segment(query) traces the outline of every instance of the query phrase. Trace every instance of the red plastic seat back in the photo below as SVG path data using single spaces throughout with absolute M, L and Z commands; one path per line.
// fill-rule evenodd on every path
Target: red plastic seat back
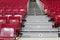
M 0 24 L 5 24 L 7 19 L 6 17 L 0 17 Z
M 17 8 L 24 7 L 26 4 L 27 6 L 28 0 L 7 0 L 9 1 L 5 0 L 0 0 L 0 7 L 3 8 L 8 8 L 6 9 L 13 8 Z M 11 5 L 11 3 L 12 3 L 12 4 Z
M 5 0 L 0 0 L 0 7 L 4 7 L 5 8 L 6 7 L 7 8 L 11 7 L 9 8 L 13 7 L 17 8 L 15 7 L 20 7 L 21 4 L 22 6 L 25 2 L 25 4 L 29 1 L 27 0 L 7 0 L 9 1 Z M 12 4 L 11 5 L 11 3 L 12 3 Z
M 19 25 L 20 21 L 20 17 L 16 17 L 13 16 L 9 17 L 9 21 L 8 19 L 9 23 L 18 23 Z
M 12 28 L 14 31 L 15 33 L 17 29 L 18 31 L 19 29 L 19 25 L 15 25 L 18 23 L 14 24 L 15 23 L 11 24 L 13 23 L 9 23 L 7 24 L 2 24 L 1 28 L 0 29 L 7 28 L 7 29 Z
M 21 21 L 24 20 L 24 19 L 26 15 L 26 13 L 24 12 L 17 12 L 13 14 L 15 15 L 14 16 L 22 18 L 21 19 Z
M 8 18 L 11 16 L 13 16 L 13 12 L 4 12 L 3 15 L 4 16 Z
M 24 9 L 26 13 L 27 9 L 27 6 L 28 0 L 0 0 L 0 10 L 1 8 L 0 13 L 11 13 L 12 12 L 13 13 L 17 11 L 21 11 L 21 9 Z M 11 3 L 12 3 L 12 4 L 11 5 Z
M 56 15 L 54 19 L 55 24 L 60 24 L 60 15 Z
M 43 2 L 45 6 L 46 7 L 48 8 L 46 9 L 56 8 L 60 8 L 60 7 L 59 3 L 60 5 L 60 0 L 42 0 L 40 1 L 44 1 Z

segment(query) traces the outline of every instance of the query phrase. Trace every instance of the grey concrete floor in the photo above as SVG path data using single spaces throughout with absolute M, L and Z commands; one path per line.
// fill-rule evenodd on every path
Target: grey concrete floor
M 28 14 L 31 15 L 40 15 L 44 13 L 41 13 L 41 11 L 38 6 L 36 2 L 30 2 L 29 6 L 29 10 Z

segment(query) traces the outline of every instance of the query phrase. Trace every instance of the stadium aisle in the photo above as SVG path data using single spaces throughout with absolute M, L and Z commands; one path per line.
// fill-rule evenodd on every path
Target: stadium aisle
M 31 2 L 29 7 L 29 11 L 26 19 L 27 21 L 26 23 L 25 21 L 25 26 L 22 30 L 23 36 L 22 34 L 22 38 L 48 38 L 46 37 L 51 38 L 49 37 L 53 38 L 51 37 L 55 38 L 54 37 L 58 38 L 58 29 L 52 28 L 53 23 L 52 22 L 48 22 L 49 18 L 45 15 L 43 14 L 45 13 L 41 13 L 41 11 L 38 6 L 35 2 Z M 47 34 L 48 34 L 48 35 L 47 36 Z

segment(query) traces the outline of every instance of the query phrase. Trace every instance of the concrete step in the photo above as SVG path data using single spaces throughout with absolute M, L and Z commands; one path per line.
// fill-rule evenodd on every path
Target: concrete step
M 45 16 L 29 16 L 26 18 L 27 22 L 48 22 L 49 18 Z
M 50 19 L 45 15 L 41 15 L 37 16 L 29 16 L 25 19 L 33 19 L 31 18 L 38 19 L 38 18 L 41 19 L 39 18 L 43 19 L 45 18 L 46 19 Z
M 57 31 L 58 33 L 58 29 L 52 28 L 47 28 L 49 29 L 45 28 L 23 28 L 22 31 Z
M 34 28 L 32 29 L 37 28 L 44 28 L 49 29 L 47 28 L 51 29 L 50 28 L 52 29 L 52 25 L 50 24 L 27 24 L 26 23 L 25 28 Z
M 37 25 L 35 24 L 40 25 L 53 25 L 55 23 L 51 22 L 26 22 L 23 24 L 27 25 L 31 24 L 29 25 Z
M 49 32 L 45 33 L 47 32 L 22 32 L 23 34 L 22 38 L 58 38 L 58 33 L 56 31 L 55 33 Z

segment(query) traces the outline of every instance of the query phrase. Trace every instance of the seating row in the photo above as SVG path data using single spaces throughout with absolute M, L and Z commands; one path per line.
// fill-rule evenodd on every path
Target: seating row
M 60 0 L 40 0 L 44 5 L 44 9 L 45 13 L 52 19 L 49 21 L 53 20 L 54 21 L 54 25 L 52 27 L 58 28 L 60 25 Z
M 4 38 L 10 38 L 19 36 L 21 34 L 22 36 L 22 33 L 20 33 L 22 29 L 23 25 L 24 26 L 23 22 L 26 21 L 25 18 L 25 17 L 27 13 L 28 2 L 30 1 L 26 0 L 0 0 L 0 39 L 2 36 L 3 39 L 0 40 L 7 40 L 5 39 Z M 10 39 L 6 39 L 8 40 Z M 10 40 L 12 40 L 11 38 Z

